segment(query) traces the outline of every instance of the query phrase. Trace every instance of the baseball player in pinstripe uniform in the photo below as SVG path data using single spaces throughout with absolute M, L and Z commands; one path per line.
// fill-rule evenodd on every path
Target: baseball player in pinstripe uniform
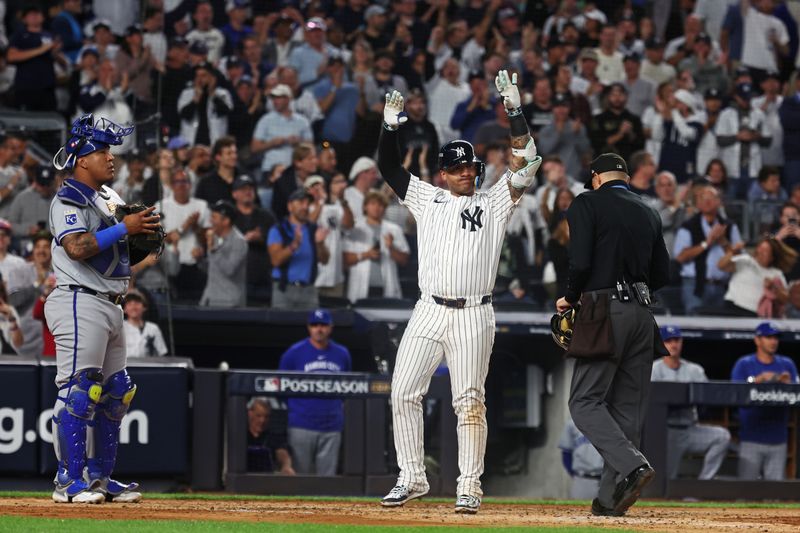
M 137 483 L 124 484 L 110 478 L 116 456 L 121 421 L 128 409 L 136 389 L 126 371 L 126 345 L 123 326 L 122 295 L 127 289 L 131 268 L 127 239 L 129 235 L 154 232 L 160 223 L 152 208 L 127 216 L 119 223 L 114 216 L 114 208 L 125 203 L 107 184 L 114 179 L 114 157 L 110 152 L 110 145 L 119 145 L 134 127 L 123 128 L 105 119 L 96 120 L 90 115 L 85 115 L 73 123 L 70 140 L 54 157 L 53 164 L 60 169 L 70 169 L 74 176 L 66 181 L 51 203 L 49 225 L 53 235 L 52 258 L 57 284 L 45 303 L 46 320 L 55 338 L 57 367 L 56 384 L 59 390 L 54 411 L 54 445 L 59 464 L 52 497 L 55 502 L 98 503 L 105 501 L 137 502 L 141 499 Z
M 456 513 L 477 513 L 482 497 L 480 477 L 483 472 L 487 432 L 485 412 L 484 386 L 494 339 L 495 321 L 491 298 L 507 223 L 516 204 L 533 181 L 541 161 L 520 108 L 520 98 L 515 75 L 511 79 L 505 70 L 496 77 L 497 88 L 503 98 L 511 123 L 512 163 L 505 176 L 486 192 L 477 192 L 483 178 L 484 164 L 476 157 L 469 141 L 457 140 L 444 144 L 439 153 L 440 176 L 450 190 L 438 189 L 402 168 L 397 129 L 405 120 L 403 95 L 396 91 L 386 95 L 383 130 L 379 144 L 379 167 L 384 178 L 417 221 L 419 247 L 419 286 L 421 294 L 400 344 L 392 381 L 392 402 L 394 438 L 400 472 L 396 486 L 380 501 L 385 507 L 400 506 L 427 493 L 429 489 L 424 467 L 422 398 L 444 354 L 450 370 L 453 405 L 458 418 L 457 433 L 459 450 Z

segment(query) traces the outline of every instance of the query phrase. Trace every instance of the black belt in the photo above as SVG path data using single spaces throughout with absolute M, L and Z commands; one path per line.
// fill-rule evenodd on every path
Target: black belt
M 609 295 L 610 300 L 616 300 L 622 303 L 636 302 L 644 306 L 651 306 L 651 300 L 649 288 L 643 282 L 639 282 L 631 284 L 624 282 L 620 282 L 617 287 L 613 287 L 590 290 L 585 292 L 591 295 L 599 295 L 604 294 Z M 642 296 L 642 290 L 646 294 Z
M 576 471 L 575 476 L 578 477 L 586 479 L 599 480 L 601 479 L 601 474 L 593 475 L 578 473 Z
M 67 286 L 71 291 L 89 294 L 107 300 L 115 305 L 120 305 L 124 303 L 124 294 L 118 293 L 103 293 L 90 288 L 78 285 L 71 285 L 73 284 Z
M 467 298 L 462 298 L 450 299 L 437 296 L 431 294 L 431 297 L 436 304 L 445 306 L 453 308 L 462 309 L 466 307 L 467 302 Z M 485 295 L 481 298 L 480 305 L 491 303 L 492 299 L 492 295 Z

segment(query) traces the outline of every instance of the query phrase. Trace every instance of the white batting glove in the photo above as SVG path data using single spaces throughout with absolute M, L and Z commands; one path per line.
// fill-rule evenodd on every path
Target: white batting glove
M 507 111 L 508 111 L 520 108 L 521 104 L 521 100 L 519 90 L 517 86 L 517 75 L 515 72 L 510 78 L 507 70 L 501 70 L 496 77 L 495 80 L 496 87 L 503 100 L 504 105 Z
M 404 111 L 404 98 L 400 92 L 395 90 L 385 95 L 384 119 L 384 123 L 387 128 L 391 130 L 396 130 L 399 126 L 407 121 L 407 117 Z

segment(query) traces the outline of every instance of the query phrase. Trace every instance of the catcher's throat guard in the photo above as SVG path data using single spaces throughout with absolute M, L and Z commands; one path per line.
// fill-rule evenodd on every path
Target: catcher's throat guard
M 554 314 L 551 319 L 551 335 L 555 343 L 564 350 L 568 350 L 572 339 L 574 327 L 578 309 L 573 307 L 561 312 Z
M 92 114 L 85 114 L 73 122 L 70 132 L 70 137 L 66 144 L 57 151 L 52 161 L 55 168 L 59 170 L 69 170 L 73 168 L 78 158 L 82 157 L 111 146 L 122 145 L 124 137 L 131 134 L 135 126 L 121 126 L 106 118 L 95 119 Z

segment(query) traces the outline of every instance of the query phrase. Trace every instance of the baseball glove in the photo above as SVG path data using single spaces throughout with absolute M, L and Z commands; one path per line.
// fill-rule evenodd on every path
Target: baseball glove
M 149 234 L 141 233 L 128 236 L 128 241 L 130 264 L 135 265 L 154 252 L 158 258 L 163 251 L 166 234 L 163 228 L 159 225 L 155 233 Z M 121 223 L 125 216 L 145 210 L 147 206 L 141 203 L 133 203 L 135 204 L 116 205 L 115 216 Z

